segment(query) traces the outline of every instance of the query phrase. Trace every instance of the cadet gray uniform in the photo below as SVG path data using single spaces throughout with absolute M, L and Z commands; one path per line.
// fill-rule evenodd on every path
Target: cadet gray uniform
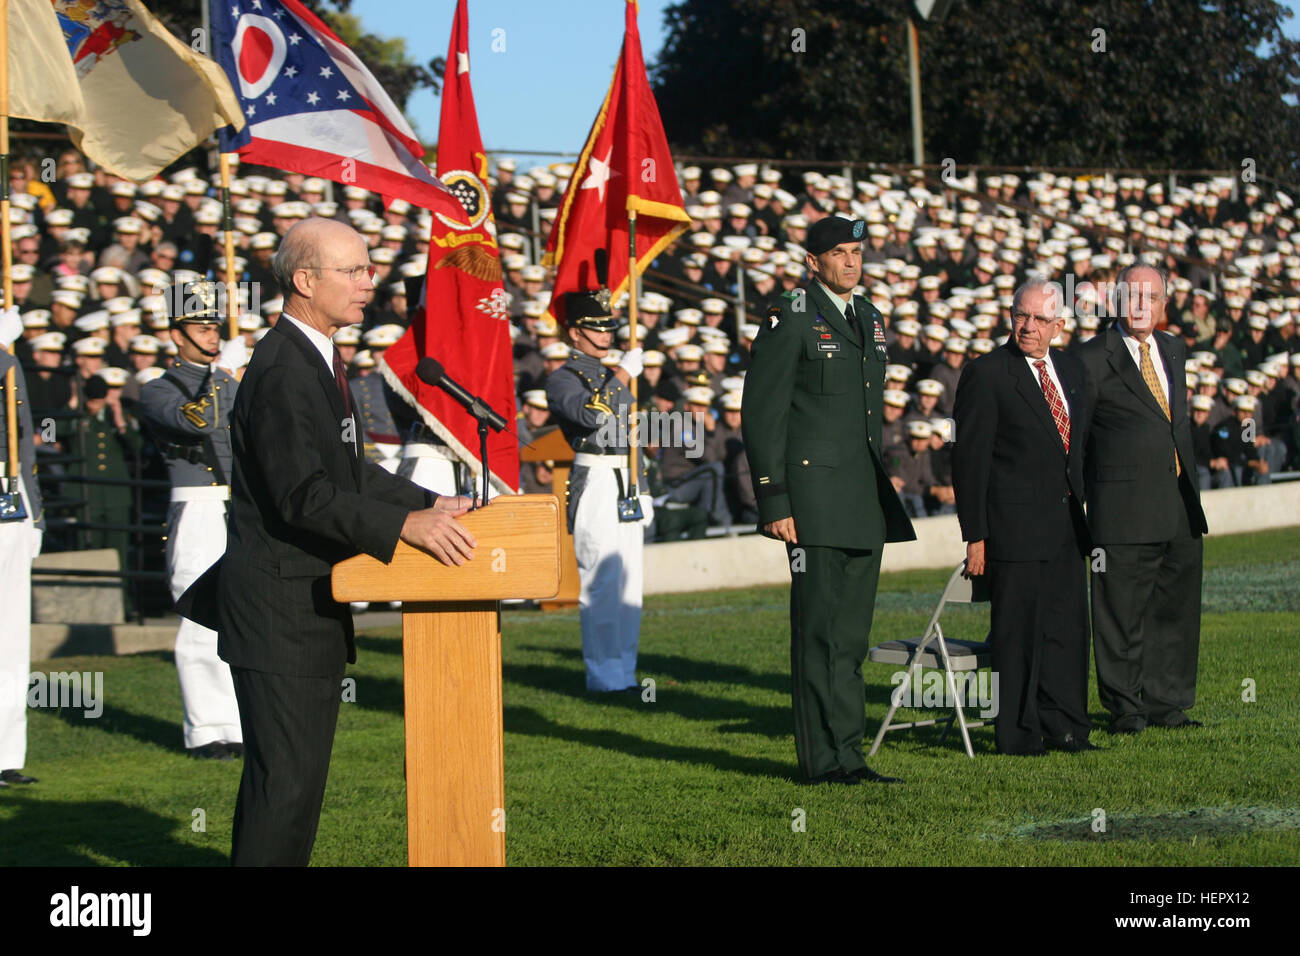
M 223 369 L 178 361 L 166 374 L 141 388 L 140 414 L 166 457 L 172 486 L 166 552 L 171 592 L 175 600 L 224 553 L 226 545 L 226 520 L 232 457 L 228 421 L 234 402 L 238 381 Z M 229 666 L 217 656 L 217 633 L 183 617 L 176 637 L 175 660 L 183 698 L 185 747 L 192 749 L 215 743 L 242 743 L 241 723 Z
M 628 489 L 628 442 L 613 423 L 601 429 L 612 416 L 625 427 L 632 402 L 631 392 L 614 373 L 593 356 L 576 352 L 562 368 L 547 378 L 546 391 L 552 416 L 576 453 L 566 497 L 566 520 L 573 535 L 580 580 L 580 614 L 587 690 L 616 691 L 638 686 L 635 673 L 642 600 L 642 559 L 644 528 L 653 519 L 653 507 L 648 495 L 643 460 L 638 483 L 644 522 L 621 522 L 616 502 Z
M 24 766 L 27 740 L 26 727 L 31 625 L 31 562 L 38 553 L 45 524 L 41 495 L 35 476 L 35 458 L 31 413 L 23 374 L 16 361 L 6 350 L 0 348 L 0 458 L 5 458 L 4 475 L 8 477 L 8 439 L 7 398 L 3 392 L 5 372 L 14 367 L 19 431 L 19 458 L 22 481 L 20 490 L 27 514 L 23 519 L 0 522 L 0 770 L 18 770 Z

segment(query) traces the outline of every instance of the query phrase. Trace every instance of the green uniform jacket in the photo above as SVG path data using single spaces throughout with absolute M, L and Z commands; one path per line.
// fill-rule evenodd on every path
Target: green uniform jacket
M 752 350 L 752 362 L 745 381 L 742 428 L 757 498 L 760 526 L 793 515 L 799 545 L 878 550 L 886 541 L 915 540 L 915 533 L 883 466 L 881 445 L 885 340 L 881 314 L 863 297 L 855 295 L 852 305 L 864 328 L 865 344 L 859 343 L 822 285 L 814 280 L 807 289 L 786 293 L 763 321 Z

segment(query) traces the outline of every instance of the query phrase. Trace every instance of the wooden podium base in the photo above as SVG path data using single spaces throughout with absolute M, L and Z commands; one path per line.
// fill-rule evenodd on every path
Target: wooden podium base
M 405 603 L 403 609 L 403 661 L 405 706 L 408 862 L 412 866 L 505 866 L 505 816 L 499 609 L 496 601 L 454 603 Z

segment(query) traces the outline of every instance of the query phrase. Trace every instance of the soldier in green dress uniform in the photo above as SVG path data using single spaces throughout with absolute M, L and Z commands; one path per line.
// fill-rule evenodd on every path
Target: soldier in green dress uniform
M 865 735 L 865 690 L 861 667 L 867 651 L 884 542 L 914 540 L 915 534 L 882 463 L 881 430 L 886 343 L 882 316 L 865 297 L 852 295 L 861 278 L 861 246 L 866 224 L 831 216 L 810 227 L 805 243 L 811 280 L 807 288 L 788 291 L 766 317 L 755 342 L 743 400 L 743 435 L 753 477 L 762 533 L 786 542 L 791 565 L 791 651 L 796 750 L 801 770 L 814 783 L 894 782 L 866 767 L 861 744 Z

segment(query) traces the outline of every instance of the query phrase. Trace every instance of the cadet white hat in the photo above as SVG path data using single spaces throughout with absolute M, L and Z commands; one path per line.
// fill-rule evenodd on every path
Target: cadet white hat
M 1240 395 L 1233 402 L 1233 406 L 1235 410 L 1244 410 L 1250 412 L 1254 412 L 1258 405 L 1258 401 L 1255 397 L 1247 395 Z
M 34 309 L 22 314 L 22 322 L 24 329 L 44 329 L 48 327 L 51 316 L 49 310 L 43 309 Z
M 388 325 L 380 325 L 363 334 L 363 343 L 368 349 L 393 347 L 399 341 L 404 331 L 400 326 Z
M 714 396 L 713 390 L 709 387 L 705 386 L 694 386 L 686 389 L 683 393 L 683 398 L 687 404 L 692 404 L 708 406 L 712 404 Z
M 743 406 L 743 393 L 740 391 L 728 391 L 723 394 L 721 401 L 722 408 L 726 411 L 741 411 Z
M 922 419 L 912 421 L 908 425 L 909 439 L 928 439 L 931 435 L 933 430 L 929 421 Z
M 160 346 L 159 340 L 152 335 L 146 334 L 139 334 L 131 338 L 129 345 L 128 351 L 137 354 L 151 354 L 155 355 L 159 352 Z
M 883 394 L 883 399 L 884 403 L 892 406 L 901 408 L 906 407 L 908 400 L 908 396 L 906 392 L 898 389 L 886 389 Z
M 556 342 L 548 345 L 541 350 L 542 357 L 546 360 L 567 360 L 571 354 L 571 350 L 569 346 L 561 342 Z
M 941 397 L 944 391 L 944 387 L 942 383 L 933 379 L 922 379 L 916 385 L 917 390 L 920 395 L 936 397 Z
M 646 367 L 661 367 L 665 364 L 666 357 L 663 352 L 656 350 L 646 350 L 643 354 L 643 365 Z
M 72 347 L 74 352 L 77 356 L 103 356 L 106 349 L 106 343 L 101 339 L 93 337 L 81 339 L 73 343 Z
M 125 369 L 113 366 L 109 366 L 99 370 L 96 374 L 100 377 L 111 387 L 120 388 L 124 386 L 130 377 L 130 373 Z
M 66 336 L 63 332 L 53 331 L 38 335 L 29 340 L 29 347 L 34 351 L 63 351 L 66 344 Z
M 532 389 L 524 392 L 523 397 L 524 403 L 533 407 L 545 410 L 549 409 L 546 393 L 544 389 Z
M 134 377 L 137 383 L 142 386 L 147 384 L 159 378 L 167 372 L 164 368 L 157 366 L 152 366 L 136 372 Z
M 679 362 L 703 361 L 704 349 L 699 345 L 692 343 L 687 343 L 680 346 L 677 350 L 675 358 Z

